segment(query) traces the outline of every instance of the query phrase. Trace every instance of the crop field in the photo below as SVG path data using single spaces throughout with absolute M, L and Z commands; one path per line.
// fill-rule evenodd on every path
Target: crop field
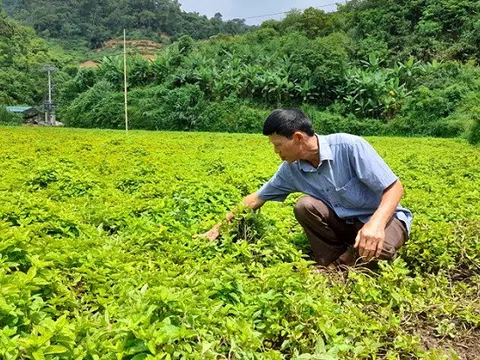
M 411 238 L 397 260 L 371 269 L 360 266 L 348 271 L 315 272 L 308 242 L 293 215 L 293 204 L 300 194 L 291 194 L 285 203 L 268 203 L 256 214 L 239 209 L 235 222 L 224 226 L 220 241 L 192 239 L 192 235 L 208 230 L 244 197 L 271 177 L 280 163 L 266 137 L 258 135 L 201 133 L 131 132 L 127 138 L 123 132 L 115 131 L 0 127 L 0 359 L 419 359 L 476 359 L 480 350 L 480 149 L 460 140 L 401 138 L 367 138 L 401 179 L 406 190 L 402 204 L 415 214 Z

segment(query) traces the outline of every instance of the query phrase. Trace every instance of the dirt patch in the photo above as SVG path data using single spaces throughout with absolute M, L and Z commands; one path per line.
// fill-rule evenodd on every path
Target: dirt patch
M 98 63 L 90 60 L 84 62 L 79 65 L 80 68 L 91 68 L 98 67 L 99 65 Z
M 148 52 L 155 51 L 162 48 L 162 44 L 154 42 L 150 40 L 126 40 L 126 44 L 127 48 L 134 48 L 141 52 Z M 116 49 L 123 48 L 123 39 L 112 39 L 104 43 L 103 47 L 96 50 L 99 51 L 111 48 Z
M 425 349 L 430 350 L 438 349 L 443 351 L 447 354 L 453 350 L 456 352 L 461 360 L 476 360 L 480 359 L 480 329 L 474 329 L 456 334 L 455 338 L 445 337 L 440 337 L 435 334 L 435 330 L 433 327 L 419 328 L 418 334 Z
M 141 55 L 142 58 L 152 61 L 154 61 L 156 57 L 155 55 L 145 54 Z

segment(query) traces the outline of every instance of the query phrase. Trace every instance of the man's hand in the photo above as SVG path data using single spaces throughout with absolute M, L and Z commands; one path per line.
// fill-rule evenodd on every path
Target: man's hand
M 211 241 L 217 240 L 220 235 L 220 230 L 219 232 L 220 224 L 216 224 L 214 227 L 207 232 L 203 234 L 199 234 L 193 235 L 193 238 L 198 238 L 207 239 Z
M 367 222 L 358 232 L 355 241 L 354 248 L 358 248 L 359 254 L 365 261 L 369 261 L 375 257 L 379 257 L 383 248 L 385 237 L 385 230 L 384 226 L 376 224 L 371 222 Z
M 379 257 L 383 248 L 385 237 L 385 228 L 388 222 L 391 218 L 403 194 L 403 187 L 400 181 L 398 180 L 392 184 L 383 192 L 381 202 L 378 208 L 370 219 L 357 234 L 354 247 L 358 248 L 359 254 L 364 260 L 369 261 L 374 257 Z
M 264 200 L 260 199 L 256 193 L 252 193 L 244 198 L 241 205 L 246 206 L 254 210 L 260 208 L 265 202 Z M 220 235 L 220 231 L 221 223 L 217 223 L 212 229 L 207 232 L 203 234 L 197 234 L 192 236 L 192 238 L 204 238 L 213 241 L 217 239 Z M 225 220 L 227 223 L 231 221 L 234 216 L 234 212 L 229 212 L 226 216 Z

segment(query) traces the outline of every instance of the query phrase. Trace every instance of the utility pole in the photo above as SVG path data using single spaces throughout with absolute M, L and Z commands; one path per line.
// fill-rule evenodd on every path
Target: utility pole
M 126 46 L 126 31 L 124 28 L 124 45 L 124 60 L 124 101 L 125 119 L 125 123 L 126 135 L 128 135 L 128 111 L 127 90 L 127 67 Z
M 45 121 L 47 125 L 51 125 L 55 124 L 56 120 L 55 113 L 55 105 L 52 101 L 52 87 L 51 74 L 57 70 L 57 68 L 53 66 L 44 66 L 42 69 L 48 73 L 48 101 L 44 102 L 45 117 Z

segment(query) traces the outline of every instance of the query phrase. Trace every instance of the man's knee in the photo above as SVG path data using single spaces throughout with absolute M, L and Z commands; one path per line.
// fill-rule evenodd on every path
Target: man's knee
M 328 207 L 320 200 L 314 198 L 310 196 L 304 196 L 297 201 L 294 208 L 294 212 L 295 216 L 299 222 L 312 216 L 324 216 L 325 212 L 328 211 Z
M 308 214 L 312 212 L 313 208 L 312 203 L 311 205 L 310 197 L 306 196 L 302 197 L 298 200 L 297 201 L 294 207 L 294 213 L 296 218 L 300 221 L 308 216 Z
M 378 259 L 383 260 L 392 260 L 396 259 L 398 255 L 397 253 L 397 249 L 393 246 L 391 244 L 385 243 L 384 243 L 383 247 L 379 256 L 378 255 Z
M 387 226 L 385 233 L 385 238 L 379 259 L 388 260 L 394 260 L 398 255 L 398 251 L 405 243 L 408 237 L 408 232 L 404 224 L 400 220 L 396 219 L 392 219 Z

